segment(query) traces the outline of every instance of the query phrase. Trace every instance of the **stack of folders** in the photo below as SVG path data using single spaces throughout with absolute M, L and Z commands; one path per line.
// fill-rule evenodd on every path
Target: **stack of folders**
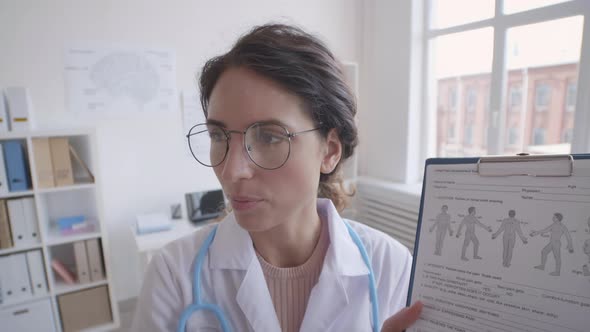
M 15 247 L 22 247 L 40 242 L 39 227 L 33 197 L 26 197 L 17 199 L 0 200 L 0 250 Z
M 44 270 L 42 254 L 40 250 L 27 251 L 29 252 L 0 256 L 0 304 L 7 304 L 24 300 L 33 297 L 41 296 L 47 294 L 48 290 Z
M 8 87 L 3 90 L 5 91 L 0 90 L 0 132 L 17 131 L 23 131 L 30 130 L 32 126 L 32 121 L 31 117 L 32 111 L 32 105 L 30 96 L 26 87 Z
M 68 264 L 58 257 L 54 257 L 51 262 L 52 267 L 57 277 L 67 284 L 84 283 L 100 281 L 105 279 L 105 273 L 100 243 L 98 239 L 90 239 L 90 240 L 74 242 L 72 245 L 74 261 Z
M 35 160 L 35 165 L 39 188 L 49 188 L 59 186 L 66 186 L 75 184 L 74 167 L 72 161 L 72 157 L 76 161 L 76 165 L 81 169 L 84 174 L 80 181 L 90 182 L 94 182 L 94 176 L 86 164 L 70 144 L 67 137 L 54 137 L 46 138 L 32 138 L 33 148 L 33 152 Z
M 3 152 L 0 156 L 0 194 L 6 194 L 10 192 L 25 191 L 31 189 L 31 183 L 28 160 L 26 155 L 26 151 L 23 140 L 8 140 L 1 143 Z
M 94 224 L 91 221 L 87 220 L 85 216 L 81 215 L 77 216 L 62 217 L 57 219 L 56 222 L 58 230 L 61 235 L 70 235 L 87 233 L 92 232 L 95 230 Z

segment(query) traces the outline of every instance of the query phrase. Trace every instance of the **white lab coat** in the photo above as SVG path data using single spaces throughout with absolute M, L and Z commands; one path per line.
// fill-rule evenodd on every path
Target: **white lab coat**
M 216 235 L 202 266 L 201 281 L 202 296 L 205 302 L 216 304 L 222 308 L 234 331 L 280 331 L 280 327 L 261 267 L 254 250 L 250 235 L 238 225 L 233 214 L 229 214 L 219 225 Z M 371 325 L 368 270 L 356 245 L 352 240 L 345 225 L 331 201 L 326 199 L 318 199 L 318 211 L 322 220 L 329 223 L 330 246 L 327 251 L 318 282 L 312 290 L 300 331 L 370 331 Z M 192 289 L 192 273 L 194 260 L 201 245 L 210 232 L 212 226 L 207 226 L 195 234 L 178 240 L 168 245 L 155 255 L 149 265 L 142 288 L 132 330 L 139 332 L 164 331 L 175 331 L 182 311 L 193 302 Z M 387 318 L 405 306 L 412 262 L 412 258 L 408 249 L 387 235 L 357 222 L 350 221 L 350 225 L 358 234 L 365 246 L 372 263 L 378 294 L 380 325 Z M 200 311 L 189 318 L 186 331 L 219 331 L 217 320 L 212 313 Z

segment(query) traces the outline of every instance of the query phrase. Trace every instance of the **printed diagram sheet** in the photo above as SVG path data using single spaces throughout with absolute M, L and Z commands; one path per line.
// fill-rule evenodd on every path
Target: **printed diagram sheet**
M 100 46 L 87 43 L 68 48 L 65 53 L 64 66 L 66 89 L 66 103 L 69 110 L 73 112 L 82 112 L 98 114 L 106 113 L 121 114 L 139 112 L 171 112 L 176 110 L 177 104 L 175 64 L 175 53 L 169 50 L 159 49 L 143 49 L 119 46 Z
M 430 164 L 427 169 L 422 217 L 420 224 L 410 301 L 422 300 L 425 305 L 422 317 L 409 331 L 561 331 L 582 332 L 590 330 L 590 160 L 575 160 L 573 177 L 531 177 L 525 176 L 483 177 L 477 173 L 475 164 L 444 165 Z

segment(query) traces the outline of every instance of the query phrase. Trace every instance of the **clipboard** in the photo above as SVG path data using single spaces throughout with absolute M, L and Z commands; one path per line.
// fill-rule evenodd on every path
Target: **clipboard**
M 489 330 L 547 330 L 584 331 L 587 327 L 578 322 L 590 314 L 590 275 L 584 275 L 590 264 L 590 247 L 586 258 L 584 243 L 590 246 L 590 154 L 556 155 L 534 155 L 521 154 L 514 156 L 499 156 L 475 158 L 433 158 L 426 161 L 407 305 L 419 299 L 425 303 L 424 315 L 410 331 L 479 331 L 486 325 Z M 564 231 L 558 242 L 550 231 L 539 235 L 541 230 L 554 225 L 546 210 L 569 205 L 575 206 L 572 211 L 559 214 L 572 239 L 573 254 L 568 253 L 569 245 Z M 576 303 L 587 315 L 580 314 L 564 322 L 566 314 L 548 309 L 534 309 L 528 296 L 544 296 L 542 301 L 565 305 Z M 457 238 L 462 244 L 448 243 L 458 235 L 448 236 L 448 231 L 458 231 L 461 223 L 475 229 L 469 236 Z M 475 183 L 466 182 L 459 186 L 455 180 L 444 181 L 438 186 L 432 183 L 433 179 L 445 179 L 465 178 Z M 476 253 L 486 242 L 486 255 L 474 253 L 473 258 L 467 257 L 472 249 Z M 492 200 L 486 197 L 503 197 L 502 202 L 492 209 Z M 489 239 L 486 226 L 501 233 Z M 564 280 L 568 287 L 559 286 L 552 289 L 555 280 Z M 533 280 L 528 284 L 518 278 L 530 274 Z M 434 217 L 434 202 L 441 206 L 439 214 Z M 575 199 L 550 199 L 548 195 L 571 197 Z M 477 215 L 477 206 L 485 207 L 484 215 Z M 479 288 L 476 282 L 488 283 L 490 287 Z M 449 223 L 442 236 L 440 224 Z M 556 251 L 560 254 L 559 273 L 555 273 L 558 265 Z M 583 221 L 572 220 L 583 214 Z M 469 218 L 472 205 L 476 212 Z M 549 271 L 551 264 L 555 264 L 555 271 Z M 574 292 L 580 285 L 586 285 L 578 292 Z M 568 192 L 561 185 L 568 183 Z M 545 271 L 540 269 L 543 258 Z M 434 196 L 433 192 L 446 194 Z M 521 228 L 521 237 L 516 228 Z M 509 292 L 512 299 L 506 300 Z

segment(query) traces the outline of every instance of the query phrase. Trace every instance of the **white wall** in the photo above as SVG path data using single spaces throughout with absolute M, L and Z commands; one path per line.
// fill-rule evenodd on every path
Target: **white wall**
M 138 261 L 130 228 L 136 214 L 160 211 L 167 212 L 171 203 L 184 202 L 184 193 L 218 187 L 214 174 L 187 158 L 180 111 L 168 113 L 113 115 L 91 115 L 68 112 L 64 104 L 63 55 L 64 48 L 75 42 L 87 41 L 168 48 L 176 50 L 177 85 L 179 89 L 194 88 L 194 75 L 205 60 L 228 49 L 238 36 L 253 25 L 273 21 L 295 23 L 322 37 L 341 60 L 359 61 L 361 50 L 363 7 L 361 0 L 267 0 L 245 1 L 236 0 L 152 1 L 129 0 L 89 1 L 0 0 L 0 86 L 19 85 L 28 87 L 32 96 L 38 128 L 55 128 L 85 126 L 95 126 L 97 130 L 105 219 L 109 234 L 116 294 L 119 300 L 130 298 L 138 293 Z
M 420 43 L 412 42 L 421 38 L 421 0 L 403 0 L 399 1 L 381 0 L 365 0 L 364 5 L 362 58 L 360 68 L 360 112 L 359 116 L 360 142 L 360 155 L 359 170 L 360 174 L 398 183 L 415 183 L 420 179 L 422 168 L 421 141 L 425 135 L 421 135 L 421 120 L 420 107 L 421 91 L 420 78 L 421 55 Z

